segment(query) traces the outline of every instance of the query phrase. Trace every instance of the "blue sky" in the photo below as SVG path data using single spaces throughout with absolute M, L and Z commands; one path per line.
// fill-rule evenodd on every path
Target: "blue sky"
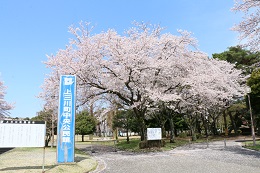
M 12 117 L 32 117 L 43 108 L 42 101 L 36 97 L 41 91 L 40 87 L 48 71 L 42 62 L 47 60 L 46 55 L 56 54 L 59 49 L 63 49 L 67 44 L 72 35 L 68 31 L 68 27 L 72 25 L 78 26 L 80 21 L 89 22 L 95 26 L 93 34 L 105 31 L 109 28 L 113 28 L 122 34 L 125 29 L 130 28 L 133 21 L 141 22 L 142 21 L 160 25 L 166 28 L 165 32 L 176 34 L 177 29 L 189 30 L 199 40 L 199 49 L 207 53 L 211 57 L 212 53 L 219 53 L 224 51 L 229 47 L 237 44 L 237 33 L 229 29 L 241 20 L 241 14 L 236 14 L 230 10 L 234 3 L 233 0 L 161 0 L 65 0 L 28 0 L 24 1 L 16 0 L 0 0 L 0 80 L 5 82 L 5 84 L 8 88 L 5 100 L 9 102 L 15 102 L 15 108 L 10 112 Z

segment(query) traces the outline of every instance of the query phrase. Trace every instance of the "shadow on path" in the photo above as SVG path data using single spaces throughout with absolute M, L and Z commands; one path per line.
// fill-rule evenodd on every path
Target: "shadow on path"
M 0 154 L 2 154 L 15 148 L 0 148 Z
M 2 171 L 14 171 L 23 170 L 34 169 L 41 170 L 42 168 L 42 166 L 23 166 L 21 167 L 11 167 L 0 169 L 0 173 Z M 51 166 L 46 166 L 43 168 L 47 169 L 51 169 L 57 166 L 58 165 L 49 165 Z

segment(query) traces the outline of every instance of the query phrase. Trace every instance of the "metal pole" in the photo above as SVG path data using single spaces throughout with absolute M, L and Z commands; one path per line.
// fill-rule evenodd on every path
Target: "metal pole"
M 42 169 L 42 173 L 45 173 L 45 147 L 43 147 L 43 162 Z
M 255 138 L 254 123 L 252 113 L 251 104 L 250 100 L 250 96 L 248 93 L 248 100 L 250 113 L 251 123 L 251 127 L 253 142 L 253 146 L 257 145 L 256 144 Z
M 51 148 L 53 148 L 54 144 L 54 120 L 55 112 L 55 108 L 52 108 L 51 124 Z M 50 97 L 52 98 L 53 99 L 57 98 L 58 97 L 54 95 Z M 53 102 L 55 103 L 54 100 Z
M 117 152 L 116 147 L 116 140 L 114 140 L 114 151 Z
M 51 121 L 52 125 L 51 138 L 51 148 L 53 148 L 54 144 L 54 124 L 53 120 L 54 122 L 53 118 L 53 114 L 55 113 L 52 113 L 52 120 Z

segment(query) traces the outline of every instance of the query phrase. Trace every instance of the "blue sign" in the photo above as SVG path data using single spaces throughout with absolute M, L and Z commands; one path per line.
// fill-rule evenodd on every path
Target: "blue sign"
M 76 76 L 72 75 L 62 75 L 60 78 L 60 83 L 59 104 L 59 111 L 57 129 L 57 162 L 59 163 L 70 162 L 74 162 L 74 158 L 75 154 L 74 152 L 75 146 L 75 113 L 76 81 Z

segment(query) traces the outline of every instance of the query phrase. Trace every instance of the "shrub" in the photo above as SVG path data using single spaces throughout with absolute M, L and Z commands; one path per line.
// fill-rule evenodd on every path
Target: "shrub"
M 186 138 L 187 136 L 188 135 L 184 132 L 183 132 L 179 134 L 179 137 L 182 138 Z
M 204 136 L 202 134 L 198 133 L 197 132 L 196 137 L 198 139 L 200 139 Z

